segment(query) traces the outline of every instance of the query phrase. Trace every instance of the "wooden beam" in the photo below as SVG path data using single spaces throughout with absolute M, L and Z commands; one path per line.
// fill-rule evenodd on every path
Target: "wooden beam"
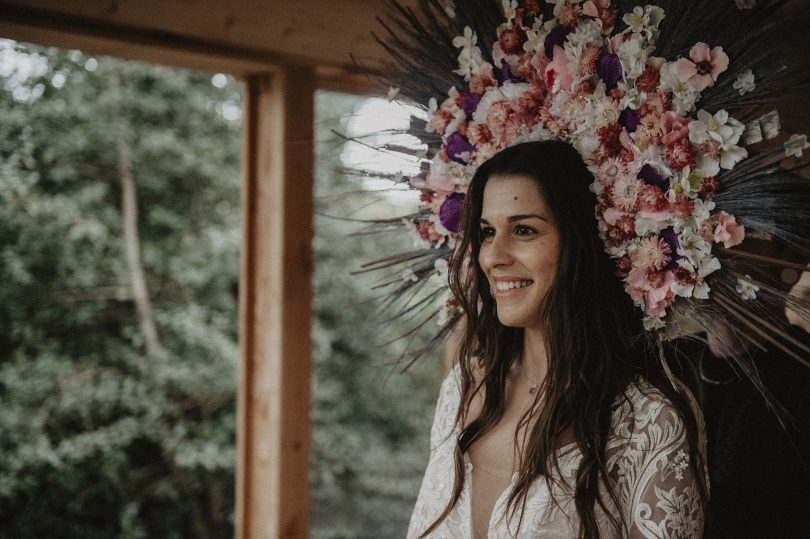
M 308 461 L 310 432 L 309 416 L 311 359 L 310 350 L 310 319 L 312 258 L 313 172 L 313 137 L 315 76 L 313 69 L 299 67 L 279 70 L 270 74 L 249 76 L 246 80 L 245 109 L 243 220 L 244 234 L 240 288 L 240 332 L 241 366 L 238 402 L 238 438 L 236 539 L 309 537 Z
M 209 71 L 223 71 L 239 77 L 278 66 L 310 66 L 325 70 L 326 80 L 334 82 L 336 74 L 347 74 L 348 85 L 360 71 L 353 58 L 358 59 L 369 72 L 379 67 L 383 52 L 371 35 L 371 31 L 380 28 L 375 18 L 382 12 L 383 3 L 372 0 L 308 0 L 304 3 L 294 0 L 189 0 L 168 2 L 159 0 L 0 0 L 0 37 L 66 48 L 80 48 L 89 52 Z

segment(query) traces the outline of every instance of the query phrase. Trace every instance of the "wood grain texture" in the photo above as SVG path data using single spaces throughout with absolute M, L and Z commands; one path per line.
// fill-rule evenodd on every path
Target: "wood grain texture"
M 210 71 L 227 59 L 224 71 L 240 77 L 273 66 L 308 66 L 326 68 L 329 80 L 334 80 L 335 73 L 355 74 L 360 71 L 353 61 L 352 56 L 373 70 L 384 54 L 371 35 L 371 31 L 380 27 L 375 19 L 383 10 L 383 2 L 371 0 L 268 0 L 116 0 L 0 0 L 0 37 L 70 48 L 78 46 L 89 52 L 111 54 L 122 57 Z
M 313 99 L 315 87 L 314 71 L 309 68 L 288 68 L 271 74 L 250 76 L 246 81 L 243 208 L 244 214 L 243 260 L 240 287 L 240 343 L 242 356 L 238 405 L 237 538 L 307 537 L 309 532 L 308 458 L 310 441 L 309 409 L 311 360 L 310 349 L 310 307 L 311 303 L 313 183 Z

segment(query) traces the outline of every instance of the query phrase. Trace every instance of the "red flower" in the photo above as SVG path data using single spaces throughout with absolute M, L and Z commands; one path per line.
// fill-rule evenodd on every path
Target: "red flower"
M 514 26 L 505 30 L 499 35 L 499 41 L 501 48 L 505 54 L 515 54 L 526 40 L 526 35 L 520 27 Z
M 632 262 L 629 257 L 624 256 L 619 258 L 615 261 L 617 267 L 619 271 L 625 274 L 629 273 L 632 268 Z
M 666 155 L 670 165 L 675 169 L 679 171 L 687 166 L 694 167 L 696 158 L 695 151 L 688 139 L 681 139 L 672 144 L 667 147 Z
M 678 283 L 685 285 L 693 285 L 697 283 L 697 274 L 696 274 L 680 266 L 672 270 L 675 278 Z
M 675 202 L 671 203 L 670 208 L 673 213 L 678 217 L 685 218 L 689 217 L 692 213 L 694 209 L 694 201 L 683 195 L 677 195 Z
M 600 128 L 598 132 L 599 141 L 603 149 L 604 155 L 607 157 L 614 157 L 620 154 L 623 148 L 621 144 L 620 137 L 623 127 L 617 123 L 613 123 Z
M 648 93 L 653 92 L 657 89 L 660 83 L 660 73 L 659 69 L 652 65 L 647 65 L 643 72 L 636 80 L 636 86 L 637 90 Z
M 715 177 L 705 177 L 701 189 L 699 193 L 702 197 L 707 198 L 713 198 L 719 191 L 720 185 L 718 181 Z
M 667 207 L 668 203 L 664 192 L 656 186 L 650 185 L 645 185 L 641 190 L 639 197 L 642 210 L 650 212 L 658 212 L 663 210 Z

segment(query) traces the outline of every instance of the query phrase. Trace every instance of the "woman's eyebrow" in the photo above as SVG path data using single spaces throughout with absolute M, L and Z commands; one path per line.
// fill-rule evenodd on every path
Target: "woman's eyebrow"
M 532 218 L 536 218 L 541 220 L 545 222 L 549 222 L 546 218 L 540 215 L 536 214 L 520 214 L 511 216 L 507 217 L 507 222 L 510 223 L 523 220 Z M 480 224 L 489 225 L 489 223 L 485 218 L 480 218 Z
M 532 218 L 536 218 L 541 220 L 545 222 L 549 222 L 546 218 L 540 215 L 536 214 L 519 214 L 517 215 L 513 215 L 507 218 L 507 222 L 510 223 L 523 220 Z

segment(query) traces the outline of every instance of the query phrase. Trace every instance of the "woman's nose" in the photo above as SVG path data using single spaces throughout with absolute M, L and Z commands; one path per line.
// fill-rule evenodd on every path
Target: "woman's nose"
M 508 237 L 502 237 L 495 236 L 489 242 L 482 244 L 480 254 L 480 262 L 483 268 L 492 268 L 510 264 L 512 260 L 511 252 L 509 246 Z

